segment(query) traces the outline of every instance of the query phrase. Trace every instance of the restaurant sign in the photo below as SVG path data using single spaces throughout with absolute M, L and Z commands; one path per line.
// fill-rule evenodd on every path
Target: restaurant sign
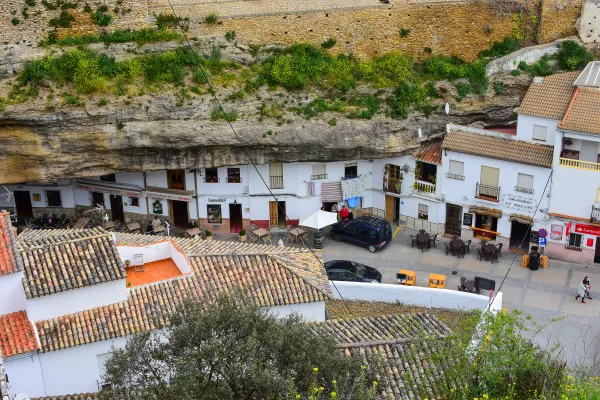
M 222 202 L 226 202 L 226 199 L 224 198 L 216 198 L 218 199 L 213 198 L 209 198 L 208 201 L 210 203 Z
M 106 187 L 108 186 L 98 186 L 91 184 L 82 183 L 78 182 L 76 187 L 79 189 L 100 193 L 105 193 L 115 195 L 130 197 L 141 198 L 141 192 L 125 189 Z
M 174 200 L 176 201 L 191 202 L 193 196 L 189 196 L 176 194 L 167 193 L 153 192 L 146 191 L 146 196 L 155 199 Z
M 600 227 L 583 224 L 576 224 L 575 229 L 576 233 L 600 236 Z

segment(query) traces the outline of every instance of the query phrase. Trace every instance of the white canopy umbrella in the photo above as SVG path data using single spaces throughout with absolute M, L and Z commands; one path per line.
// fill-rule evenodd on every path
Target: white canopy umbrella
M 308 227 L 318 229 L 320 229 L 338 222 L 337 217 L 337 213 L 328 212 L 320 210 L 310 215 L 309 217 L 299 223 L 300 226 Z

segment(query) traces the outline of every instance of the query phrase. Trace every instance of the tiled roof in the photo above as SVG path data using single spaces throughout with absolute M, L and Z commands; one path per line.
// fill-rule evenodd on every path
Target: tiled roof
M 19 311 L 0 316 L 0 353 L 6 357 L 10 357 L 38 350 L 39 346 L 31 323 L 28 318 L 26 311 Z
M 545 77 L 543 82 L 531 84 L 519 108 L 518 114 L 521 114 L 557 120 L 562 119 L 572 97 L 575 87 L 573 83 L 579 75 L 579 71 L 571 72 L 557 74 Z
M 414 153 L 413 151 L 412 157 L 418 160 L 429 163 L 433 164 L 442 165 L 441 146 L 441 140 L 429 141 L 431 142 L 423 143 Z
M 321 301 L 332 295 L 329 286 L 322 285 L 327 278 L 320 264 L 313 258 L 311 266 L 302 251 L 297 252 L 299 265 L 291 268 L 288 263 L 293 259 L 293 255 L 264 254 L 264 250 L 262 254 L 248 255 L 207 255 L 190 257 L 193 274 L 180 278 L 139 287 L 129 290 L 129 299 L 123 302 L 80 312 L 56 318 L 36 322 L 42 351 L 47 352 L 132 334 L 141 331 L 154 329 L 167 323 L 167 317 L 185 297 L 192 296 L 199 300 L 238 288 L 242 289 L 256 305 L 265 307 Z
M 73 394 L 57 396 L 41 397 L 35 398 L 31 398 L 31 400 L 96 400 L 97 398 L 97 393 L 87 393 L 83 394 Z
M 99 228 L 87 230 L 66 230 L 50 233 L 39 233 L 31 231 L 23 236 L 19 235 L 19 241 L 23 249 L 22 253 L 24 265 L 24 288 L 27 299 L 107 282 L 126 278 L 126 273 L 110 234 Z
M 533 165 L 550 168 L 552 164 L 553 154 L 553 147 L 521 141 L 510 138 L 506 138 L 489 135 L 479 134 L 452 129 L 445 137 L 441 148 L 462 153 L 475 155 L 518 163 Z
M 578 88 L 574 95 L 571 103 L 563 119 L 558 126 L 562 129 L 587 133 L 600 134 L 600 91 L 596 89 L 592 89 Z
M 18 244 L 12 226 L 10 219 L 10 214 L 7 212 L 0 212 L 0 276 L 11 274 L 23 270 L 23 264 L 18 252 Z

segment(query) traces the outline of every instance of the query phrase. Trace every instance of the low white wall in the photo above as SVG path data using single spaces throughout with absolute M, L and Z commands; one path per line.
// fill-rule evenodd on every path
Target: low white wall
M 35 354 L 18 357 L 13 357 L 5 360 L 5 369 L 9 379 L 12 395 L 26 394 L 30 397 L 46 397 L 42 372 L 39 361 L 39 356 Z
M 569 38 L 562 39 L 551 43 L 527 47 L 490 62 L 486 68 L 486 75 L 488 76 L 499 73 L 509 72 L 517 68 L 520 62 L 524 60 L 527 64 L 531 64 L 537 61 L 546 54 L 551 55 L 558 51 L 557 45 L 560 41 L 567 40 L 573 40 L 578 41 L 578 37 L 571 37 Z
M 324 300 L 319 302 L 315 302 L 299 304 L 288 305 L 282 306 L 276 306 L 268 308 L 268 311 L 279 316 L 283 318 L 295 312 L 303 316 L 305 320 L 313 322 L 321 322 L 325 321 L 325 304 Z
M 73 393 L 85 393 L 98 392 L 98 382 L 100 375 L 97 355 L 109 352 L 113 346 L 120 349 L 126 345 L 127 337 L 93 343 L 58 351 L 54 351 L 40 354 L 40 361 L 43 371 L 46 388 L 46 396 L 55 396 Z
M 0 277 L 0 315 L 22 310 L 26 309 L 26 298 L 22 284 L 23 272 L 18 272 Z
M 127 291 L 125 279 L 120 280 L 108 282 L 91 286 L 31 299 L 27 300 L 26 306 L 30 321 L 37 321 L 57 317 L 106 305 L 117 303 L 127 299 Z
M 177 250 L 177 248 L 172 244 L 174 243 L 170 243 L 170 256 L 173 261 L 176 265 L 182 274 L 186 274 L 191 272 L 191 268 L 187 258 L 184 254 Z
M 454 309 L 475 310 L 473 309 L 484 310 L 488 307 L 489 298 L 485 296 L 451 290 L 387 284 L 360 283 L 336 281 L 335 287 L 331 286 L 335 298 L 339 298 L 359 300 L 392 302 L 391 303 L 399 302 L 403 303 L 429 307 L 438 307 Z
M 157 240 L 166 240 L 163 242 L 157 243 L 145 246 L 132 246 L 118 245 L 117 250 L 123 263 L 128 259 L 133 264 L 135 254 L 143 254 L 143 261 L 146 263 L 166 259 L 171 257 L 171 244 L 168 238 L 157 238 Z

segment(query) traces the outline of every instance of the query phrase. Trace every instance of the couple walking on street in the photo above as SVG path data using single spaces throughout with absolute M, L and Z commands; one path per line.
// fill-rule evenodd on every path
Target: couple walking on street
M 585 304 L 585 299 L 586 297 L 590 299 L 591 300 L 592 299 L 589 293 L 591 289 L 590 281 L 589 280 L 587 276 L 583 279 L 583 280 L 578 289 L 576 299 L 577 300 L 578 300 L 580 296 L 582 298 L 581 302 Z

